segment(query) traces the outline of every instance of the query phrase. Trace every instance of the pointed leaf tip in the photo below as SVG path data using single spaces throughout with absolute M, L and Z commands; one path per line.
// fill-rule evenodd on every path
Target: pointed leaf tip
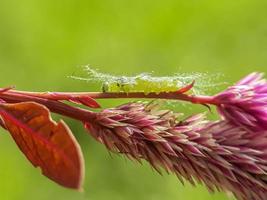
M 91 108 L 101 108 L 100 104 L 98 104 L 98 102 L 94 99 L 89 96 L 85 95 L 83 96 L 74 96 L 69 99 L 69 101 L 87 106 Z
M 32 164 L 36 167 L 40 167 L 44 175 L 62 186 L 69 188 L 81 190 L 83 180 L 84 170 L 83 156 L 79 145 L 66 124 L 61 120 L 58 124 L 51 119 L 50 114 L 47 108 L 39 104 L 31 102 L 23 102 L 25 103 L 9 104 L 0 104 L 0 114 L 5 126 L 21 150 Z
M 176 91 L 176 92 L 180 94 L 185 93 L 192 89 L 193 88 L 195 84 L 195 80 L 193 80 L 192 83 L 189 84 L 183 87 Z

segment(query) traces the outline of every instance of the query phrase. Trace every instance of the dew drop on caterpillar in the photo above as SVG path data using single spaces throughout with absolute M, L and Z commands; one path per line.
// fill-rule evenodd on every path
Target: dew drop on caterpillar
M 70 77 L 81 80 L 102 82 L 102 92 L 121 92 L 125 93 L 134 92 L 143 92 L 146 94 L 152 93 L 171 92 L 179 91 L 180 89 L 189 85 L 193 82 L 196 82 L 192 91 L 195 94 L 199 94 L 204 92 L 202 91 L 215 86 L 221 85 L 226 83 L 213 83 L 209 80 L 216 78 L 215 76 L 218 76 L 218 74 L 212 75 L 205 73 L 176 74 L 173 76 L 169 76 L 157 77 L 153 76 L 149 73 L 142 73 L 138 75 L 134 76 L 116 76 L 108 74 L 101 73 L 87 66 L 83 68 L 87 73 L 89 77 L 84 78 L 73 76 Z

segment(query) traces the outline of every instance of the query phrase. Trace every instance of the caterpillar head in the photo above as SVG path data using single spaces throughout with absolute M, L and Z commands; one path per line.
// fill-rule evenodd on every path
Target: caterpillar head
M 102 92 L 109 92 L 109 83 L 108 82 L 104 82 L 102 85 Z

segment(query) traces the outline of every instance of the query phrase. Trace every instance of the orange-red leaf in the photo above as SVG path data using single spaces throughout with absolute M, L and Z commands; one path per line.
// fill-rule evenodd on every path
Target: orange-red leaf
M 100 104 L 97 103 L 96 100 L 95 100 L 89 96 L 85 95 L 81 96 L 71 96 L 73 97 L 69 98 L 69 101 L 87 106 L 91 108 L 99 108 L 101 107 Z
M 50 99 L 57 100 L 57 101 L 64 100 L 72 102 L 77 104 L 81 104 L 87 106 L 91 108 L 99 108 L 101 107 L 96 100 L 91 97 L 90 96 L 85 94 L 83 95 L 75 95 L 64 93 L 52 92 L 48 92 L 50 93 L 45 93 L 37 96 L 40 97 L 45 96 Z
M 9 131 L 20 149 L 35 167 L 40 167 L 44 175 L 61 185 L 69 188 L 80 189 L 83 179 L 83 157 L 79 146 L 66 124 L 62 121 L 55 123 L 51 118 L 47 108 L 39 104 L 31 102 L 24 102 L 26 103 L 8 104 L 1 104 L 0 109 L 0 114 L 7 130 Z

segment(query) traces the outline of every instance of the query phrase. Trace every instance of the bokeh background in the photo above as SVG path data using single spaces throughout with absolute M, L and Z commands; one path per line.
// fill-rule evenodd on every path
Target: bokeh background
M 8 0 L 0 0 L 0 83 L 2 87 L 14 85 L 21 90 L 48 91 L 90 91 L 99 90 L 100 85 L 70 79 L 68 76 L 76 73 L 80 66 L 88 64 L 104 72 L 125 75 L 154 71 L 158 75 L 169 75 L 179 72 L 199 72 L 220 73 L 224 75 L 221 81 L 232 83 L 248 73 L 254 71 L 267 72 L 267 1 L 263 0 L 225 0 L 221 1 L 205 0 L 137 0 L 133 1 L 113 0 Z M 139 165 L 116 155 L 110 156 L 103 146 L 97 143 L 83 130 L 82 125 L 69 119 L 64 118 L 69 124 L 80 143 L 85 156 L 86 166 L 86 175 L 83 193 L 62 188 L 40 175 L 40 171 L 33 168 L 18 149 L 8 134 L 1 129 L 0 134 L 0 200 L 47 200 L 51 199 L 64 200 L 167 200 L 171 199 L 180 200 L 222 200 L 227 199 L 227 195 L 219 193 L 212 195 L 202 186 L 192 187 L 188 184 L 183 187 L 173 175 L 167 175 L 161 176 L 151 170 L 147 164 Z M 122 103 L 118 100 L 102 100 L 102 106 L 109 107 Z M 187 113 L 199 111 L 198 107 L 181 106 L 181 110 Z M 213 87 L 210 92 L 222 89 L 227 86 Z

